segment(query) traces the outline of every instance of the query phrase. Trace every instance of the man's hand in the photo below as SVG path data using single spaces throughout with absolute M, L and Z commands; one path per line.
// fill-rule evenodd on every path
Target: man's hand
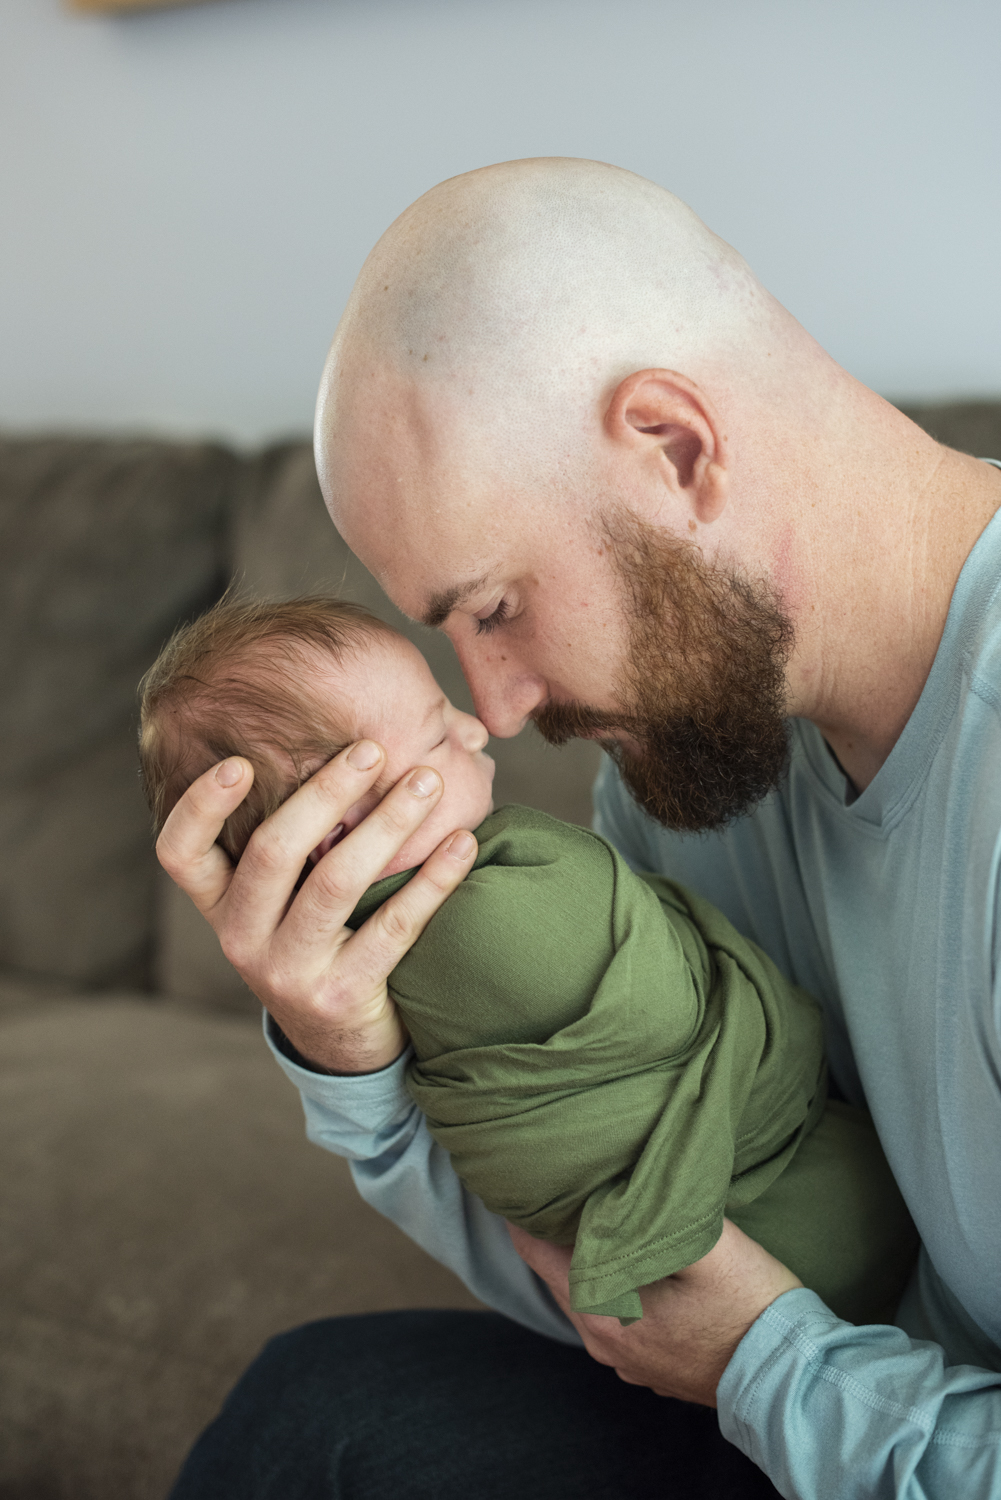
M 599 1362 L 613 1367 L 623 1381 L 650 1387 L 655 1393 L 715 1407 L 717 1386 L 738 1344 L 759 1315 L 782 1293 L 802 1285 L 790 1271 L 732 1223 L 725 1220 L 722 1237 L 708 1254 L 690 1267 L 640 1290 L 643 1318 L 624 1329 L 616 1318 L 574 1314 L 570 1309 L 568 1275 L 572 1249 L 548 1244 L 509 1224 L 510 1237 L 523 1260 L 547 1283 L 555 1298 L 581 1334 L 588 1352 Z
M 476 842 L 466 830 L 448 836 L 415 876 L 355 933 L 343 925 L 360 898 L 437 803 L 443 790 L 440 776 L 427 766 L 410 771 L 357 827 L 320 859 L 292 900 L 295 885 L 312 850 L 377 780 L 386 758 L 381 746 L 362 740 L 325 765 L 256 830 L 236 868 L 215 841 L 225 820 L 245 797 L 253 782 L 253 768 L 242 758 L 229 758 L 193 782 L 171 813 L 156 845 L 160 863 L 214 927 L 224 953 L 274 1018 L 297 1051 L 314 1066 L 333 1073 L 369 1073 L 390 1064 L 405 1047 L 407 1036 L 387 991 L 387 976 L 475 861 Z

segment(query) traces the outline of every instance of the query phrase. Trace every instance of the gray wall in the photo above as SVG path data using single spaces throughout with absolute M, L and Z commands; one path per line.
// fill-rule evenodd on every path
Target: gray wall
M 117 19 L 65 15 L 54 0 L 0 0 L 0 422 L 9 427 L 64 425 L 216 433 L 248 441 L 309 426 L 319 366 L 346 295 L 370 243 L 408 202 L 439 179 L 489 161 L 539 153 L 593 156 L 620 163 L 671 187 L 746 255 L 766 283 L 853 373 L 892 397 L 1001 393 L 1000 5 L 988 0 L 490 0 L 238 0 Z

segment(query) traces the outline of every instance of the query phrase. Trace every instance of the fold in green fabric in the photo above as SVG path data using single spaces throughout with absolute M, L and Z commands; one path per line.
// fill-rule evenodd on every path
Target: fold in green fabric
M 845 1316 L 870 1317 L 901 1289 L 913 1251 L 913 1231 L 866 1116 L 842 1106 L 827 1110 L 821 1017 L 816 1004 L 708 904 L 662 877 L 635 875 L 611 846 L 591 832 L 525 808 L 505 807 L 488 817 L 477 831 L 480 849 L 474 868 L 394 971 L 389 984 L 414 1044 L 407 1086 L 462 1181 L 488 1208 L 543 1239 L 574 1246 L 569 1282 L 573 1309 L 632 1321 L 643 1314 L 638 1289 L 695 1262 L 715 1244 L 728 1213 Z M 371 886 L 351 919 L 356 927 L 411 876 L 409 871 Z M 796 1158 L 799 1164 L 783 1190 L 776 1188 Z

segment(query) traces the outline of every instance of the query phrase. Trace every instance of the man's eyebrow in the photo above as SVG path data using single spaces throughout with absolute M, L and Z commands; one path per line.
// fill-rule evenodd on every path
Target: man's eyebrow
M 419 617 L 424 624 L 433 628 L 439 628 L 458 605 L 482 587 L 487 581 L 488 574 L 479 578 L 430 595 L 426 609 Z

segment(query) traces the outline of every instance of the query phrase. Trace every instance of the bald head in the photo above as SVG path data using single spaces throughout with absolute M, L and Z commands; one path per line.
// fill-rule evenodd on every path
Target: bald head
M 322 472 L 336 490 L 340 443 L 359 385 L 378 368 L 425 414 L 494 440 L 495 463 L 549 469 L 592 423 L 601 404 L 629 372 L 654 365 L 683 371 L 695 380 L 730 378 L 762 362 L 793 323 L 754 278 L 746 263 L 672 194 L 626 171 L 598 163 L 568 159 L 539 159 L 492 166 L 442 183 L 413 204 L 384 234 L 361 273 L 334 341 L 321 390 L 317 438 Z
M 669 601 L 639 611 L 654 618 L 654 654 L 689 665 L 750 661 L 739 641 L 757 640 L 773 678 L 773 709 L 815 720 L 840 756 L 884 754 L 878 735 L 863 726 L 852 684 L 868 683 L 878 636 L 859 636 L 858 619 L 901 621 L 896 598 L 938 598 L 916 560 L 941 554 L 949 527 L 949 506 L 915 508 L 915 497 L 942 490 L 943 449 L 838 366 L 763 288 L 740 257 L 671 194 L 627 172 L 585 160 L 541 159 L 494 166 L 447 181 L 410 206 L 374 248 L 354 289 L 325 368 L 317 414 L 316 459 L 327 504 L 342 535 L 405 613 L 442 625 L 455 647 L 481 717 L 493 734 L 507 735 L 554 706 L 588 708 L 573 724 L 612 724 L 629 753 L 652 741 L 622 695 L 631 670 L 639 682 L 636 600 L 645 595 L 610 539 L 628 535 L 649 539 L 655 577 L 666 589 L 672 555 L 697 563 L 706 599 L 732 598 L 761 614 L 726 618 L 721 634 L 697 628 L 699 609 Z M 669 716 L 698 674 L 663 693 Z M 735 699 L 716 671 L 714 703 Z M 892 702 L 884 681 L 871 701 Z
M 442 183 L 411 206 L 377 243 L 360 274 L 330 350 L 317 407 L 316 456 L 324 497 L 340 533 L 405 613 L 442 624 L 456 643 L 452 609 L 479 619 L 500 575 L 517 568 L 534 578 L 542 559 L 572 551 L 586 573 L 583 552 L 610 511 L 633 514 L 786 594 L 793 585 L 787 537 L 790 517 L 818 471 L 843 472 L 843 454 L 829 463 L 818 456 L 835 425 L 859 433 L 854 384 L 759 283 L 745 261 L 673 195 L 633 174 L 604 164 L 568 159 L 537 159 L 488 167 Z

